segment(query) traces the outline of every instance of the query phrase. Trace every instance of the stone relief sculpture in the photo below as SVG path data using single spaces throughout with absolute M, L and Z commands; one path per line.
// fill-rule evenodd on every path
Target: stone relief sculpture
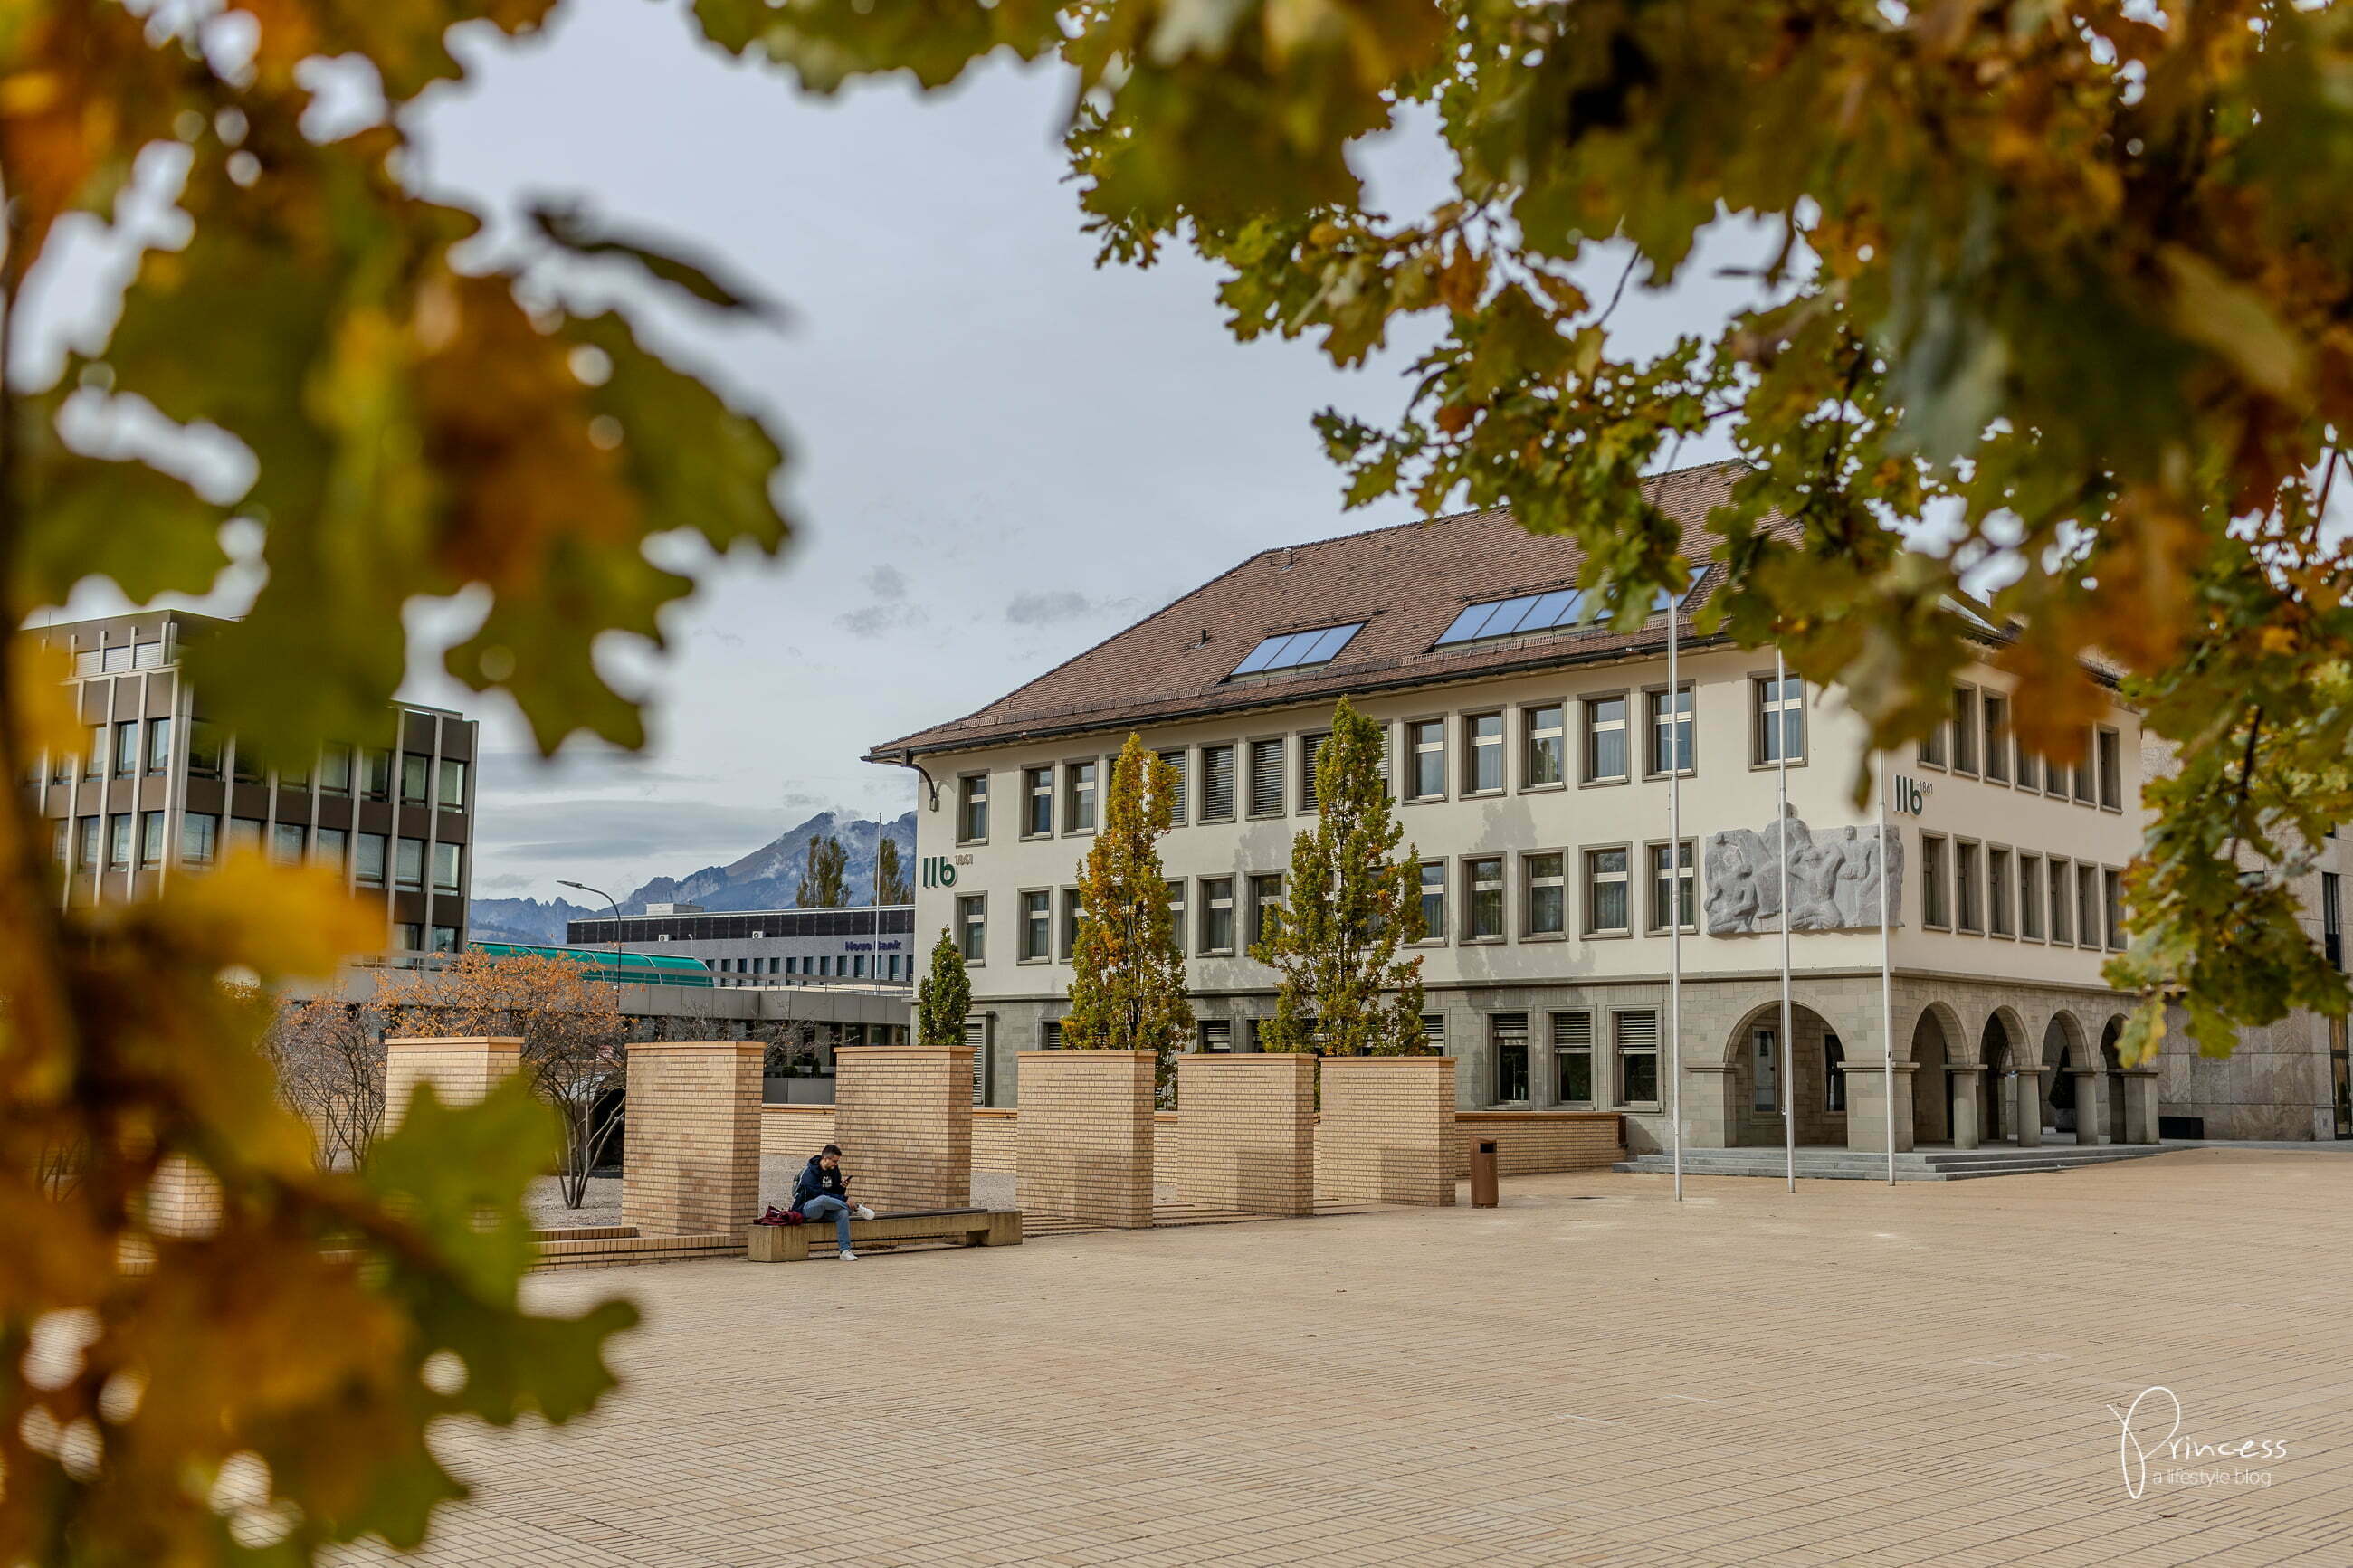
M 1878 828 L 1848 826 L 1816 836 L 1791 808 L 1785 817 L 1760 829 L 1735 828 L 1709 835 L 1704 848 L 1706 929 L 1711 935 L 1746 934 L 1778 930 L 1784 897 L 1788 897 L 1792 931 L 1833 931 L 1875 928 L 1880 924 L 1883 870 Z M 1904 865 L 1902 838 L 1890 827 L 1885 883 L 1900 910 Z

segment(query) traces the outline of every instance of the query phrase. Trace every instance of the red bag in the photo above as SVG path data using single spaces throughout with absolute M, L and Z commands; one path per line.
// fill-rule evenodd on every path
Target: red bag
M 768 1205 L 763 1215 L 753 1223 L 756 1226 L 797 1226 L 803 1223 L 803 1216 L 797 1211 L 790 1212 L 781 1211 L 773 1205 Z

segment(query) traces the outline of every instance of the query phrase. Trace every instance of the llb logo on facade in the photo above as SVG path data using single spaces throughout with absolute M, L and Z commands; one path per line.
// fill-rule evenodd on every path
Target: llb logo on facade
M 956 885 L 958 866 L 971 864 L 970 856 L 934 856 L 924 858 L 921 862 L 922 885 L 928 888 L 947 888 Z

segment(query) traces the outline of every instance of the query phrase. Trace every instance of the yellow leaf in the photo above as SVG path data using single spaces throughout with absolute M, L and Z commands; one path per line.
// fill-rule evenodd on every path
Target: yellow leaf
M 323 869 L 274 866 L 254 850 L 229 853 L 218 868 L 207 874 L 174 878 L 157 911 L 159 923 L 220 965 L 245 965 L 266 979 L 286 976 L 321 977 L 332 974 L 351 956 L 382 952 L 386 937 L 382 912 L 349 897 L 336 876 Z
M 45 753 L 54 756 L 78 754 L 84 736 L 76 709 L 69 657 L 61 647 L 43 644 L 29 636 L 17 635 L 11 650 L 12 700 L 21 729 L 16 739 L 18 755 L 27 758 Z

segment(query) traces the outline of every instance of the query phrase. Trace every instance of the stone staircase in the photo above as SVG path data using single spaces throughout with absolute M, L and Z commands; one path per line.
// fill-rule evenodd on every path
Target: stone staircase
M 2049 1143 L 2026 1150 L 2005 1144 L 1966 1150 L 1937 1147 L 1899 1152 L 1895 1157 L 1895 1174 L 1898 1181 L 1952 1181 L 2011 1174 L 2062 1171 L 2165 1152 L 2163 1145 L 2087 1145 Z M 1784 1177 L 1788 1168 L 1784 1150 L 1760 1147 L 1728 1149 L 1685 1149 L 1683 1166 L 1686 1175 Z M 1798 1176 L 1816 1179 L 1886 1180 L 1886 1155 L 1836 1148 L 1800 1148 L 1796 1154 Z M 1615 1172 L 1669 1175 L 1674 1167 L 1669 1152 L 1644 1154 L 1615 1164 Z

